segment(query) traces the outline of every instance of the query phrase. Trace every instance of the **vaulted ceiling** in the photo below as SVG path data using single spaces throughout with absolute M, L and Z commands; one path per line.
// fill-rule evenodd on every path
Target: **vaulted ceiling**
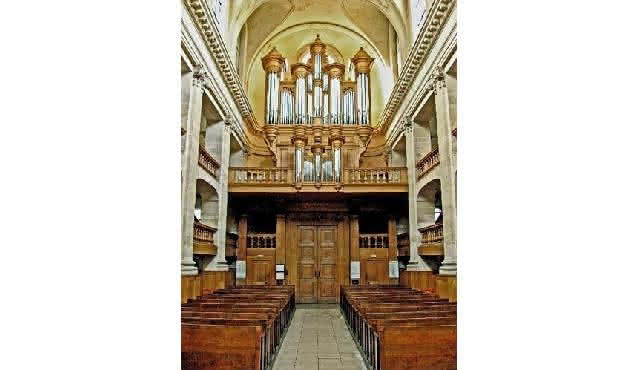
M 304 47 L 313 41 L 317 33 L 336 55 L 341 55 L 345 61 L 353 56 L 361 46 L 375 59 L 371 73 L 372 103 L 372 120 L 375 125 L 393 86 L 394 76 L 397 72 L 398 58 L 404 58 L 407 50 L 410 32 L 403 0 L 235 0 L 230 3 L 228 38 L 230 54 L 234 57 L 256 116 L 262 122 L 264 115 L 264 73 L 260 60 L 273 46 L 291 63 L 295 63 Z

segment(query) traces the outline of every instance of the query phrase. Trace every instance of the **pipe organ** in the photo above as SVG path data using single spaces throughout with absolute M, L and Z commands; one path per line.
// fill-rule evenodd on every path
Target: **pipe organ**
M 309 63 L 297 63 L 290 66 L 290 75 L 284 72 L 289 69 L 285 58 L 274 48 L 262 58 L 262 64 L 265 71 L 265 125 L 311 125 L 315 122 L 326 126 L 333 125 L 371 125 L 371 118 L 369 73 L 374 60 L 361 47 L 351 60 L 351 65 L 355 70 L 355 81 L 352 81 L 352 70 L 345 74 L 345 65 L 340 63 L 328 63 L 327 48 L 318 35 L 309 48 L 310 56 Z M 310 162 L 318 162 L 317 157 Z M 332 160 L 334 166 L 336 161 Z

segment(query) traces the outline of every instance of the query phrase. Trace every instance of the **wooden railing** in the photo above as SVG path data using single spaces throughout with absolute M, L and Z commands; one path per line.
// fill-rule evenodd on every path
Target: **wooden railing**
M 422 237 L 422 244 L 426 244 L 441 243 L 443 240 L 443 224 L 436 224 L 425 227 L 419 229 Z
M 404 167 L 384 167 L 382 168 L 346 168 L 344 178 L 345 184 L 407 184 L 407 169 Z
M 291 179 L 289 179 L 289 175 L 290 169 L 282 167 L 278 168 L 240 167 L 229 167 L 229 184 L 284 184 L 291 183 Z
M 416 163 L 417 177 L 419 179 L 425 175 L 433 169 L 440 163 L 439 155 L 439 151 L 437 148 L 426 154 L 422 159 L 421 159 Z
M 210 174 L 217 179 L 218 175 L 216 174 L 220 167 L 219 163 L 210 155 L 202 145 L 200 145 L 199 150 L 198 164 L 206 171 Z
M 213 243 L 214 239 L 214 235 L 217 229 L 203 224 L 199 222 L 194 221 L 193 239 L 196 241 L 208 243 Z
M 251 233 L 247 235 L 247 248 L 276 248 L 276 234 L 256 233 Z
M 360 244 L 360 248 L 388 248 L 388 234 L 384 233 L 376 234 L 372 233 L 370 234 L 360 234 L 359 239 Z

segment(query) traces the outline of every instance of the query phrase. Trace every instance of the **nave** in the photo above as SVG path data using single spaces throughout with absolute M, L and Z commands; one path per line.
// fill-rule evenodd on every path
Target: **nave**
M 194 300 L 190 300 L 182 306 L 182 368 L 192 370 L 235 369 L 267 370 L 272 369 L 363 369 L 381 370 L 424 369 L 448 370 L 456 368 L 456 336 L 457 304 L 427 291 L 422 291 L 395 285 L 340 287 L 340 306 L 332 305 L 303 304 L 296 310 L 294 286 L 245 286 L 218 290 Z

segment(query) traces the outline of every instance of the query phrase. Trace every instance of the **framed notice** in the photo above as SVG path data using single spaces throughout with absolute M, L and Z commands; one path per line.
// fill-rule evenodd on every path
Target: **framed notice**
M 399 270 L 398 261 L 390 261 L 389 264 L 389 278 L 399 278 Z
M 284 280 L 284 272 L 276 272 L 276 280 Z
M 246 261 L 236 261 L 236 279 L 246 279 Z
M 358 261 L 352 261 L 351 264 L 350 269 L 351 267 L 351 278 L 352 280 L 356 279 L 360 279 L 360 262 Z

